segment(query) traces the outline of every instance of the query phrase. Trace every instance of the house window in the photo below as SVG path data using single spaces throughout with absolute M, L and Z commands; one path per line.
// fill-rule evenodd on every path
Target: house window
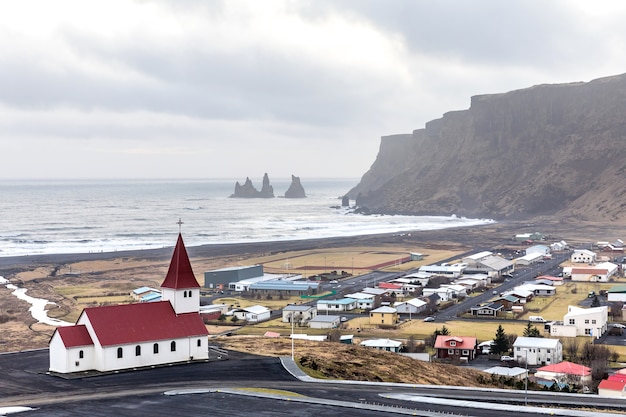
M 521 347 L 517 347 L 516 349 L 518 352 L 521 351 Z
M 467 350 L 462 350 L 462 354 L 467 356 L 468 354 L 469 356 L 469 351 Z
M 136 356 L 140 356 L 141 354 L 141 346 L 139 345 L 138 344 L 135 348 L 135 354 Z
M 591 334 L 591 330 L 590 328 L 586 328 L 585 331 L 585 335 L 586 335 L 590 336 Z
M 454 353 L 454 349 L 448 349 L 448 353 L 449 355 L 453 355 Z
M 456 346 L 456 341 L 450 341 L 450 346 Z
M 197 347 L 201 347 L 202 343 L 201 345 L 201 339 L 198 339 L 197 342 Z
M 83 359 L 84 357 L 84 352 L 85 351 L 81 350 L 79 352 L 79 359 Z
M 159 352 L 159 347 L 158 343 L 154 343 L 153 346 L 153 354 L 158 354 Z
M 170 347 L 171 351 L 174 352 L 176 351 L 176 342 L 174 341 L 172 341 Z
M 122 358 L 123 356 L 123 351 L 122 347 L 118 347 L 117 352 L 117 358 Z
M 574 325 L 575 323 L 575 319 L 569 319 L 569 323 L 570 325 Z
M 585 324 L 589 324 L 589 319 L 585 319 L 584 322 Z
M 596 324 L 596 320 L 594 319 L 592 319 L 592 324 Z
M 547 353 L 550 354 L 551 352 L 551 350 L 549 349 L 547 349 Z

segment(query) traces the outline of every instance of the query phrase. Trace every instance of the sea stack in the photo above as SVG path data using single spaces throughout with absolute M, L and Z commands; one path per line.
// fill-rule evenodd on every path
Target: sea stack
M 237 180 L 235 187 L 234 193 L 230 195 L 230 198 L 274 198 L 273 188 L 270 184 L 269 178 L 266 172 L 263 178 L 263 182 L 261 191 L 258 191 L 253 185 L 249 177 L 247 177 L 245 183 L 241 186 Z
M 292 182 L 287 190 L 284 195 L 285 198 L 306 198 L 306 194 L 299 177 L 292 175 Z

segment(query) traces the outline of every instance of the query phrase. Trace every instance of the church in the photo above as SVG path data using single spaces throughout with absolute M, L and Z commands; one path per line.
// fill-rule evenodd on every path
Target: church
M 54 331 L 49 344 L 50 372 L 63 373 L 70 373 L 94 370 L 104 372 L 189 361 L 208 359 L 208 332 L 199 313 L 200 301 L 200 287 L 195 276 L 180 232 L 178 238 L 166 277 L 161 285 L 162 301 L 150 303 L 141 303 L 85 308 L 80 315 L 75 325 L 59 327 Z

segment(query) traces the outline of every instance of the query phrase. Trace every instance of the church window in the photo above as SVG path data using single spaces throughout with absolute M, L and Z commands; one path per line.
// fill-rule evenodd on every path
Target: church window
M 140 356 L 141 354 L 141 346 L 139 345 L 138 344 L 135 348 L 135 354 L 136 356 Z
M 201 347 L 201 339 L 198 339 L 197 342 L 197 347 Z
M 84 357 L 84 352 L 85 351 L 81 350 L 79 352 L 79 359 L 83 359 Z
M 172 340 L 171 345 L 170 347 L 172 352 L 175 352 L 176 350 L 176 343 L 177 342 L 173 341 Z
M 123 356 L 123 351 L 122 347 L 119 347 L 117 350 L 117 358 L 122 358 Z
M 187 298 L 187 291 L 185 290 L 183 294 L 184 294 L 184 298 Z
M 153 348 L 153 352 L 154 354 L 158 354 L 159 352 L 159 347 L 158 343 L 154 343 Z

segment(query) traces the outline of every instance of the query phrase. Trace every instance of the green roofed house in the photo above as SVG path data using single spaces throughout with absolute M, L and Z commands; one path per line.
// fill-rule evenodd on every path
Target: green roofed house
M 626 287 L 625 283 L 620 285 L 615 285 L 607 291 L 607 302 L 626 302 Z

